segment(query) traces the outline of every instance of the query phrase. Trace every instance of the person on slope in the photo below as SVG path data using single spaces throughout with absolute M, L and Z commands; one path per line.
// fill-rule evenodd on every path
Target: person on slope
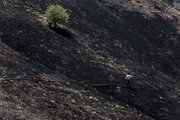
M 131 75 L 127 74 L 125 78 L 125 80 L 129 81 L 127 82 L 127 86 L 131 89 L 132 89 L 130 83 Z

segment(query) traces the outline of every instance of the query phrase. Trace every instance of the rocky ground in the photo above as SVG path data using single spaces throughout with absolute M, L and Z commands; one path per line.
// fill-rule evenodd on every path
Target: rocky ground
M 180 112 L 179 98 L 180 94 L 180 84 L 179 80 L 180 66 L 179 42 L 180 34 L 180 13 L 178 9 L 179 2 L 172 3 L 168 1 L 152 0 L 80 0 L 63 0 L 59 1 L 45 0 L 15 0 L 0 0 L 0 41 L 1 39 L 0 48 L 0 119 L 45 119 L 49 120 L 58 119 L 111 119 L 144 120 L 148 119 L 169 120 L 178 120 Z M 44 12 L 49 4 L 60 4 L 68 10 L 71 15 L 69 23 L 66 27 L 52 30 L 47 27 L 44 18 Z M 134 90 L 129 90 L 125 85 L 124 76 L 129 73 L 133 75 L 132 85 Z

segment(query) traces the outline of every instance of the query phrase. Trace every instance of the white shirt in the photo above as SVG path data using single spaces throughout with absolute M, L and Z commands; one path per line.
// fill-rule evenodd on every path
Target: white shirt
M 125 79 L 130 80 L 131 76 L 132 75 L 126 75 Z

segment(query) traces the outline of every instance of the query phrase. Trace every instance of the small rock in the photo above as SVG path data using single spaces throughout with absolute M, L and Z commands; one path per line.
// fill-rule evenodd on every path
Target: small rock
M 51 103 L 55 103 L 55 101 L 53 100 L 51 100 Z
M 73 99 L 70 101 L 75 104 L 77 102 Z
M 5 79 L 0 77 L 0 83 Z
M 22 108 L 18 105 L 16 105 L 17 109 L 21 110 Z
M 120 89 L 122 88 L 118 86 L 117 88 L 116 86 L 116 89 Z
M 123 106 L 121 106 L 121 109 L 125 109 L 125 107 Z
M 95 114 L 98 112 L 94 111 L 91 113 Z
M 119 105 L 115 105 L 116 108 L 119 108 Z
M 161 96 L 158 97 L 162 100 L 164 98 Z
M 98 101 L 98 99 L 94 97 L 90 96 L 89 99 L 91 100 Z

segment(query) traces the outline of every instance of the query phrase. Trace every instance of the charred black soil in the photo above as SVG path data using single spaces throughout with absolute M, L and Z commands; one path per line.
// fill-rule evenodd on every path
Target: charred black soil
M 1 59 L 0 70 L 5 72 L 1 76 L 3 80 L 1 83 L 2 99 L 6 105 L 3 107 L 11 112 L 1 110 L 0 118 L 5 119 L 81 119 L 138 119 L 177 120 L 180 114 L 179 101 L 180 83 L 178 78 L 180 77 L 180 48 L 179 44 L 180 32 L 180 12 L 172 6 L 177 3 L 161 2 L 158 0 L 144 0 L 140 1 L 130 0 L 129 1 L 123 0 L 61 0 L 61 2 L 49 0 L 38 1 L 34 0 L 28 1 L 20 1 L 3 0 L 4 2 L 0 1 L 0 38 L 2 42 L 0 56 Z M 51 4 L 60 4 L 71 11 L 71 15 L 69 23 L 66 28 L 55 28 L 53 30 L 46 26 L 43 15 L 46 7 Z M 126 74 L 133 74 L 132 84 L 133 91 L 127 88 L 124 78 Z M 16 115 L 11 107 L 14 105 L 19 109 Z M 0 101 L 0 107 L 3 106 Z M 23 110 L 18 106 L 22 106 Z
M 73 33 L 70 33 L 72 32 L 64 28 L 58 27 L 52 27 L 54 28 L 49 28 L 58 34 L 66 38 L 73 39 Z

